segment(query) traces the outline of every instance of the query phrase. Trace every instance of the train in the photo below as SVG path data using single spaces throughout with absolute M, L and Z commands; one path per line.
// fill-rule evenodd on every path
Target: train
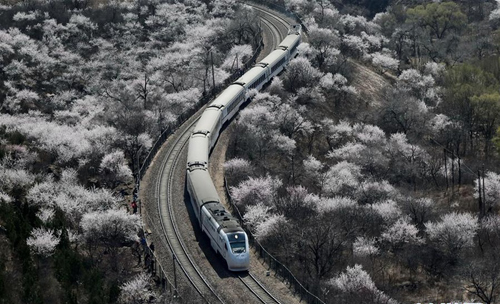
M 297 48 L 301 41 L 301 25 L 291 25 L 287 35 L 277 48 L 262 60 L 256 64 L 219 94 L 206 108 L 193 129 L 189 140 L 186 175 L 186 187 L 193 210 L 200 228 L 209 237 L 211 246 L 216 253 L 221 255 L 226 262 L 229 271 L 246 271 L 249 267 L 250 258 L 248 237 L 238 220 L 229 213 L 220 202 L 216 189 L 208 171 L 209 156 L 218 138 L 222 127 L 232 119 L 243 105 L 250 99 L 249 90 L 259 90 L 275 76 L 282 72 L 291 59 L 297 56 Z

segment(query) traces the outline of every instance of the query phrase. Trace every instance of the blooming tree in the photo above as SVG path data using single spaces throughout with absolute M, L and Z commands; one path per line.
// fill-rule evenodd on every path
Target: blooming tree
M 107 175 L 108 179 L 113 185 L 119 182 L 126 182 L 132 180 L 132 171 L 127 165 L 125 161 L 125 157 L 123 151 L 118 150 L 104 156 L 101 162 L 100 166 L 100 170 L 103 174 Z
M 451 259 L 455 259 L 460 254 L 462 250 L 468 247 L 472 247 L 474 243 L 474 238 L 477 233 L 479 226 L 477 218 L 468 213 L 459 213 L 453 212 L 442 216 L 441 221 L 433 223 L 432 221 L 425 224 L 426 230 L 430 240 L 435 243 L 437 247 L 446 253 Z
M 351 193 L 357 188 L 360 182 L 361 174 L 361 168 L 354 164 L 344 161 L 343 161 L 333 166 L 328 170 L 327 175 L 324 186 L 324 192 L 329 195 Z
M 144 273 L 140 273 L 130 280 L 124 283 L 120 287 L 120 293 L 119 302 L 123 304 L 141 304 L 150 303 L 152 298 L 157 298 L 157 294 L 153 289 L 152 283 L 152 279 L 149 274 Z
M 384 53 L 376 52 L 370 55 L 372 62 L 372 64 L 376 67 L 383 73 L 389 70 L 390 71 L 396 71 L 399 66 L 399 62 L 398 60 L 393 58 L 392 55 Z
M 418 236 L 419 231 L 415 225 L 411 224 L 407 218 L 404 217 L 399 219 L 391 226 L 381 235 L 382 239 L 388 242 L 392 245 L 393 249 L 395 249 L 407 244 L 423 244 L 423 239 Z
M 54 252 L 56 247 L 60 241 L 59 237 L 55 234 L 53 230 L 48 229 L 44 228 L 36 228 L 32 230 L 29 238 L 27 240 L 27 244 L 33 252 L 43 257 L 47 257 L 51 256 Z
M 481 180 L 481 185 L 484 189 L 484 193 L 485 197 L 481 197 L 489 208 L 496 206 L 500 203 L 500 174 L 491 171 L 487 171 L 485 175 L 484 180 L 484 186 Z M 478 198 L 479 196 L 478 179 L 474 181 L 476 190 L 473 197 Z
M 88 252 L 92 258 L 98 251 L 98 246 L 102 246 L 110 252 L 114 267 L 117 267 L 116 261 L 116 256 L 118 252 L 118 248 L 127 242 L 138 240 L 137 232 L 140 224 L 140 220 L 138 216 L 134 214 L 130 214 L 124 209 L 112 209 L 102 212 L 91 212 L 84 214 L 79 225 L 82 231 L 82 241 L 85 242 Z
M 279 234 L 281 230 L 279 228 L 287 222 L 286 218 L 282 215 L 277 214 L 273 214 L 266 219 L 257 226 L 255 231 L 255 235 L 257 239 L 257 240 L 261 241 L 267 237 L 268 237 L 274 234 Z
M 378 289 L 368 273 L 364 270 L 363 270 L 361 265 L 356 264 L 352 267 L 348 266 L 346 271 L 333 278 L 328 281 L 328 284 L 337 290 L 341 292 L 341 299 L 353 303 L 359 303 L 396 304 L 397 302 L 389 297 L 383 292 Z
M 356 257 L 370 257 L 378 254 L 380 249 L 376 246 L 374 238 L 357 237 L 353 244 L 353 255 Z
M 395 221 L 400 217 L 402 213 L 401 210 L 397 204 L 394 200 L 389 199 L 387 200 L 381 201 L 372 205 L 371 206 L 371 207 L 375 212 L 381 216 L 385 223 L 389 224 L 394 222 Z
M 315 68 L 306 58 L 302 57 L 298 57 L 292 60 L 291 60 L 287 67 L 286 73 L 284 74 L 283 79 L 284 87 L 289 91 L 293 93 L 297 93 L 300 88 L 313 86 L 316 81 L 319 80 L 322 75 L 322 73 Z
M 243 218 L 246 224 L 250 226 L 252 230 L 254 230 L 262 223 L 267 219 L 268 219 L 271 214 L 271 207 L 265 205 L 261 203 L 257 203 L 259 204 L 248 206 Z
M 236 187 L 231 187 L 230 192 L 233 199 L 239 206 L 248 206 L 258 204 L 260 203 L 267 206 L 273 206 L 277 197 L 277 189 L 282 186 L 282 181 L 278 178 L 276 178 L 269 176 L 254 178 L 251 177 L 241 183 Z

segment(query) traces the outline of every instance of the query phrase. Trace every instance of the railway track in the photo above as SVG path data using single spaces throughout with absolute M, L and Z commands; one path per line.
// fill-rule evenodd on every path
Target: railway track
M 213 303 L 224 303 L 212 286 L 204 276 L 191 257 L 183 241 L 176 221 L 172 203 L 173 201 L 172 195 L 173 191 L 172 187 L 174 179 L 176 178 L 174 168 L 185 149 L 191 134 L 191 130 L 197 121 L 197 119 L 190 123 L 182 125 L 178 131 L 180 135 L 173 143 L 168 152 L 161 165 L 160 174 L 160 178 L 157 180 L 156 189 L 158 196 L 157 204 L 158 212 L 161 216 L 161 228 L 170 249 L 174 257 L 178 262 L 181 269 L 197 292 L 206 302 Z
M 281 302 L 276 298 L 258 281 L 256 277 L 249 272 L 248 274 L 239 276 L 240 281 L 250 290 L 261 303 L 268 304 L 274 303 L 281 304 Z
M 288 31 L 288 30 L 290 23 L 283 18 L 274 14 L 271 13 L 267 10 L 255 4 L 254 4 L 247 2 L 246 5 L 248 5 L 252 7 L 255 11 L 257 11 L 259 16 L 263 19 L 272 24 L 273 27 L 278 31 L 279 35 L 277 36 L 279 39 L 278 43 L 282 41 Z
M 155 185 L 156 207 L 160 223 L 153 223 L 160 236 L 161 242 L 170 250 L 174 260 L 174 270 L 176 263 L 203 302 L 210 303 L 226 303 L 220 295 L 218 289 L 213 286 L 218 285 L 218 281 L 209 280 L 200 267 L 186 245 L 176 219 L 176 207 L 174 207 L 175 193 L 185 192 L 179 187 L 179 179 L 184 178 L 178 175 L 179 166 L 185 169 L 185 163 L 180 159 L 186 154 L 188 141 L 191 134 L 191 130 L 196 123 L 202 111 L 198 111 L 197 116 L 181 126 L 174 136 L 174 140 L 170 142 L 165 155 L 160 161 L 160 169 Z M 246 290 L 250 297 L 253 297 L 262 303 L 280 303 L 256 278 L 251 271 L 242 275 L 224 274 L 225 271 L 218 270 L 223 273 L 222 277 L 228 277 L 232 280 L 240 281 L 241 289 Z M 271 50 L 263 50 L 263 57 L 276 48 L 286 34 L 287 22 L 280 17 L 275 16 L 259 7 L 253 7 L 258 10 L 263 24 L 266 28 L 271 42 L 266 42 Z

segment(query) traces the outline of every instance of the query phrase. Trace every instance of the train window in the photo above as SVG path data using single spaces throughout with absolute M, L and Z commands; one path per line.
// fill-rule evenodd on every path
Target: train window
M 238 241 L 239 242 L 234 242 L 230 243 L 231 248 L 233 253 L 242 253 L 246 252 L 245 243 L 246 242 L 242 242 Z

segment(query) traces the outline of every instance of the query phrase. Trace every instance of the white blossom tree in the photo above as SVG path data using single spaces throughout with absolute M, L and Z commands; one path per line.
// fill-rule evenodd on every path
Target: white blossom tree
M 153 299 L 157 298 L 158 296 L 154 290 L 152 284 L 152 280 L 151 276 L 145 273 L 140 273 L 134 277 L 130 280 L 124 283 L 120 287 L 120 291 L 119 302 L 123 304 L 141 304 L 150 303 L 152 298 Z
M 53 230 L 44 228 L 36 228 L 31 231 L 30 237 L 26 240 L 27 244 L 34 253 L 39 255 L 43 257 L 47 257 L 51 256 L 54 252 L 57 245 L 59 244 L 60 240 L 59 236 L 57 236 Z
M 397 70 L 399 66 L 399 62 L 398 60 L 393 58 L 391 54 L 376 52 L 372 54 L 370 54 L 371 60 L 373 65 L 378 68 L 380 72 L 384 73 L 387 71 L 395 71 Z
M 72 169 L 67 169 L 62 172 L 60 180 L 56 182 L 53 176 L 49 176 L 45 177 L 44 181 L 36 184 L 30 188 L 26 196 L 29 205 L 35 207 L 39 207 L 40 209 L 61 210 L 66 217 L 69 226 L 74 229 L 79 229 L 80 221 L 84 213 L 92 211 L 102 211 L 117 208 L 119 200 L 115 197 L 111 191 L 104 188 L 97 188 L 87 189 L 78 183 L 77 172 Z
M 345 301 L 352 303 L 357 303 L 396 304 L 397 302 L 389 297 L 383 292 L 378 289 L 368 273 L 364 270 L 363 270 L 361 265 L 356 264 L 352 267 L 348 266 L 346 271 L 333 278 L 328 281 L 328 284 L 337 290 L 341 292 L 340 300 L 344 302 Z
M 402 91 L 409 92 L 413 96 L 420 100 L 424 101 L 427 105 L 432 106 L 437 105 L 440 101 L 440 97 L 435 90 L 435 81 L 432 75 L 428 74 L 427 75 L 423 75 L 418 71 L 414 69 L 408 69 L 403 71 L 399 77 L 396 85 L 397 89 Z
M 261 241 L 270 236 L 274 234 L 280 234 L 281 229 L 282 225 L 286 224 L 287 220 L 283 215 L 277 214 L 273 214 L 268 217 L 256 227 L 255 232 L 255 236 L 257 240 Z
M 245 213 L 243 217 L 244 222 L 245 222 L 254 232 L 258 226 L 265 221 L 270 217 L 272 208 L 261 203 L 256 204 L 251 206 L 248 206 Z
M 378 247 L 376 246 L 374 238 L 357 237 L 353 244 L 353 255 L 356 257 L 361 257 L 359 258 L 367 257 L 371 257 L 377 255 L 380 251 Z
M 418 180 L 424 180 L 429 177 L 430 172 L 429 170 L 430 156 L 426 150 L 415 144 L 410 143 L 406 135 L 401 133 L 395 133 L 397 134 L 392 134 L 388 142 L 388 150 L 391 160 L 394 164 L 398 164 L 398 170 L 393 172 L 394 175 L 406 179 L 411 186 L 416 189 Z
M 344 160 L 355 164 L 372 173 L 380 172 L 387 168 L 389 160 L 386 154 L 387 139 L 383 130 L 376 126 L 365 124 L 356 124 L 352 125 L 348 122 L 342 121 L 336 125 L 330 125 L 327 130 L 329 145 L 333 148 L 327 155 L 332 158 Z
M 374 210 L 381 211 L 390 208 L 394 206 L 392 212 L 397 212 L 396 207 L 390 203 L 386 204 L 382 203 L 385 202 L 396 199 L 399 193 L 395 187 L 385 180 L 377 181 L 365 180 L 360 183 L 353 194 L 360 204 L 369 204 L 371 205 L 378 202 L 380 203 L 379 207 Z
M 484 195 L 483 199 L 485 206 L 489 206 L 484 210 L 490 209 L 496 206 L 500 203 L 500 175 L 492 171 L 488 171 L 485 175 L 484 180 L 484 185 L 482 179 L 481 185 L 484 190 Z M 474 182 L 475 184 L 475 188 L 474 197 L 478 199 L 479 195 L 478 181 L 477 178 Z
M 429 222 L 425 224 L 427 234 L 430 240 L 451 259 L 455 260 L 465 248 L 472 247 L 474 244 L 474 238 L 476 235 L 479 228 L 478 219 L 468 213 L 459 213 L 453 212 L 443 215 L 440 222 Z
M 342 161 L 333 166 L 328 170 L 326 179 L 324 185 L 324 192 L 329 195 L 341 195 L 352 194 L 359 185 L 360 179 L 362 176 L 360 167 L 354 164 L 350 163 L 346 161 Z
M 371 207 L 376 213 L 380 215 L 386 224 L 389 225 L 393 223 L 399 218 L 401 217 L 402 213 L 401 209 L 399 207 L 395 201 L 390 199 L 380 201 L 372 205 L 371 206 Z
M 138 216 L 134 214 L 130 214 L 124 209 L 112 209 L 102 212 L 91 212 L 84 214 L 80 223 L 80 227 L 82 230 L 82 234 L 83 240 L 86 244 L 90 255 L 93 256 L 97 251 L 97 246 L 102 246 L 111 253 L 112 261 L 116 262 L 116 257 L 118 248 L 127 242 L 138 240 L 137 232 L 140 224 L 140 220 Z M 114 267 L 117 266 L 115 262 Z
M 252 166 L 248 160 L 241 158 L 234 158 L 226 161 L 223 165 L 225 171 L 225 175 L 230 179 L 233 184 L 237 184 L 247 177 L 252 170 Z
M 132 172 L 126 163 L 125 156 L 122 150 L 118 150 L 103 156 L 100 166 L 100 170 L 106 177 L 106 181 L 109 182 L 111 186 L 115 185 L 120 182 L 128 182 L 132 180 Z
M 416 226 L 410 223 L 406 217 L 404 217 L 399 219 L 384 232 L 381 234 L 382 239 L 390 243 L 394 251 L 398 249 L 407 244 L 414 245 L 423 244 L 423 239 L 418 236 L 419 231 Z
M 340 40 L 339 33 L 333 30 L 326 28 L 313 27 L 308 29 L 309 33 L 309 44 L 314 48 L 315 52 L 315 60 L 319 69 L 323 69 L 322 68 L 325 62 L 327 62 L 327 58 L 331 56 L 334 52 L 337 56 L 340 53 L 337 48 L 340 44 Z
M 282 181 L 278 178 L 276 178 L 269 176 L 254 178 L 251 177 L 241 183 L 236 187 L 231 187 L 230 190 L 231 195 L 236 204 L 242 207 L 249 206 L 261 203 L 266 206 L 274 206 L 277 198 L 277 191 L 282 185 Z
M 287 67 L 286 72 L 283 77 L 283 82 L 286 89 L 292 93 L 296 93 L 301 88 L 307 87 L 311 87 L 319 80 L 322 75 L 322 73 L 315 68 L 306 58 L 302 57 L 298 57 L 292 60 L 291 60 Z
M 39 219 L 45 224 L 46 224 L 49 222 L 53 219 L 55 214 L 55 210 L 51 208 L 49 208 L 43 207 L 45 208 L 40 208 L 38 212 L 36 214 Z

